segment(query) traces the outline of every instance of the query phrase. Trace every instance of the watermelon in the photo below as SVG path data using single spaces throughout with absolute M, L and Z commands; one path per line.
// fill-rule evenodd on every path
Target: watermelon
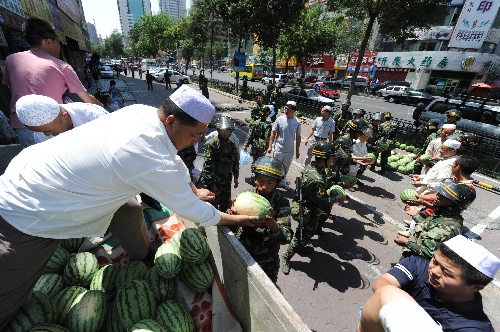
M 381 151 L 384 151 L 388 149 L 390 144 L 389 143 L 387 140 L 383 139 L 382 139 L 377 142 L 378 149 Z
M 402 150 L 406 150 L 407 145 L 405 144 L 400 144 L 399 148 Z
M 81 252 L 83 253 L 78 253 L 70 258 L 64 270 L 63 281 L 68 285 L 79 285 L 87 288 L 90 284 L 94 275 L 99 269 L 97 258 L 92 253 L 86 252 Z
M 194 320 L 191 315 L 187 307 L 176 300 L 167 300 L 158 306 L 157 310 L 156 319 L 160 325 L 166 328 L 170 332 L 178 331 L 187 332 L 194 332 L 196 328 Z
M 189 228 L 177 233 L 171 238 L 170 242 L 181 257 L 182 261 L 185 262 L 196 263 L 201 262 L 207 258 L 210 252 L 210 250 L 207 239 L 202 233 L 202 232 L 195 228 Z
M 28 332 L 71 332 L 71 331 L 64 327 L 56 324 L 52 324 L 48 323 L 46 324 L 40 324 L 28 330 Z
M 141 280 L 131 280 L 130 282 L 122 286 L 118 291 L 115 299 L 118 318 L 123 326 L 127 328 L 144 319 L 154 318 L 156 313 L 156 303 L 154 293 L 146 282 Z
M 148 272 L 146 276 L 146 281 L 149 285 L 155 296 L 157 303 L 160 303 L 166 300 L 173 298 L 176 290 L 176 286 L 175 279 L 167 279 L 160 276 L 156 267 L 152 267 Z
M 90 290 L 79 295 L 67 316 L 65 326 L 69 328 L 73 332 L 98 332 L 105 321 L 107 304 L 106 301 L 106 297 L 105 293 L 99 290 Z
M 52 273 L 50 274 L 43 274 L 39 279 L 33 289 L 35 291 L 43 293 L 49 297 L 49 298 L 54 299 L 60 292 L 64 287 L 63 277 L 58 274 Z
M 205 291 L 212 285 L 214 278 L 214 272 L 209 262 L 205 260 L 205 261 L 200 264 L 185 264 L 180 273 L 182 279 L 187 286 L 196 293 L 200 293 Z
M 146 319 L 140 321 L 127 330 L 127 332 L 167 332 L 167 330 L 154 320 L 150 319 Z
M 267 199 L 261 195 L 257 193 L 249 191 L 245 191 L 236 196 L 233 206 L 237 213 L 243 215 L 257 216 L 262 220 L 255 223 L 261 223 L 262 221 L 270 212 L 271 205 Z
M 164 278 L 173 278 L 178 275 L 182 267 L 182 260 L 180 256 L 171 243 L 163 243 L 158 249 L 155 255 L 154 262 L 159 274 Z
M 397 148 L 400 148 L 401 143 L 400 142 L 396 142 L 395 144 Z
M 77 253 L 80 247 L 83 243 L 85 239 L 86 238 L 71 238 L 69 239 L 65 239 L 61 241 L 60 246 L 67 250 L 67 251 L 71 253 Z
M 116 288 L 116 282 L 117 276 L 119 272 L 119 267 L 113 264 L 109 264 L 100 268 L 98 272 L 94 276 L 90 284 L 90 290 L 99 290 L 105 292 L 108 298 L 112 297 Z
M 339 181 L 345 183 L 350 183 L 355 184 L 357 183 L 357 179 L 355 175 L 351 174 L 341 174 L 340 177 Z
M 56 318 L 56 309 L 54 304 L 48 296 L 40 292 L 33 291 L 27 298 L 18 311 L 10 320 L 5 330 L 7 332 L 21 332 L 27 331 L 37 325 L 47 323 L 53 323 Z
M 406 169 L 405 165 L 401 165 L 399 166 L 398 166 L 397 170 L 402 174 L 406 174 Z
M 116 290 L 118 290 L 123 286 L 133 280 L 143 280 L 147 272 L 147 268 L 144 262 L 138 260 L 134 260 L 129 262 L 128 264 L 120 268 L 117 274 L 116 279 Z
M 370 160 L 366 163 L 371 164 L 375 163 L 376 159 L 376 157 L 374 153 L 369 153 L 365 156 L 370 158 Z
M 109 310 L 108 311 L 105 323 L 105 328 L 103 328 L 103 331 L 108 332 L 125 332 L 126 330 L 119 320 L 116 308 L 116 303 L 117 302 L 113 301 Z
M 344 190 L 341 186 L 337 185 L 332 185 L 334 186 L 331 186 L 329 190 L 330 190 L 330 196 L 346 195 Z
M 411 145 L 407 145 L 406 150 L 406 151 L 411 152 L 413 152 L 415 148 L 415 147 Z
M 71 309 L 81 294 L 85 293 L 88 290 L 79 286 L 71 286 L 64 289 L 55 297 L 56 313 L 57 323 L 64 326 L 68 314 Z
M 400 199 L 404 202 L 411 200 L 414 200 L 418 198 L 418 196 L 417 192 L 413 189 L 406 189 L 402 191 L 400 195 Z
M 418 160 L 422 165 L 426 165 L 430 160 L 432 156 L 429 154 L 424 154 L 420 156 Z
M 67 251 L 67 250 L 60 246 L 58 246 L 52 255 L 49 259 L 45 267 L 44 273 L 48 274 L 51 273 L 55 273 L 62 274 L 66 265 L 69 260 L 71 256 L 70 252 Z

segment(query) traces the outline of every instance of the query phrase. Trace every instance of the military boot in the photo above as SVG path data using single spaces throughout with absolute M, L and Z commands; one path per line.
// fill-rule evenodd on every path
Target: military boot
M 288 275 L 290 272 L 290 258 L 287 258 L 286 254 L 285 253 L 282 257 L 282 265 L 281 263 L 282 270 L 285 275 Z

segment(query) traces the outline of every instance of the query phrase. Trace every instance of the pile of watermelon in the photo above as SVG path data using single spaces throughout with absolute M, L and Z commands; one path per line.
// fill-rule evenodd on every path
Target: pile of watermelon
M 186 306 L 174 298 L 176 291 L 176 277 L 181 278 L 185 285 L 196 293 L 204 292 L 211 287 L 214 279 L 214 272 L 207 258 L 211 250 L 205 237 L 198 229 L 189 228 L 175 234 L 168 243 L 163 243 L 157 250 L 153 266 L 148 271 L 144 261 L 132 261 L 121 267 L 112 264 L 99 267 L 98 261 L 95 255 L 89 252 L 77 252 L 85 239 L 73 239 L 63 240 L 47 263 L 44 273 L 39 279 L 32 292 L 16 315 L 10 321 L 6 331 L 98 332 L 145 331 L 196 331 L 195 322 Z
M 388 168 L 393 171 L 396 171 L 402 174 L 413 174 L 414 169 L 416 161 L 410 156 L 399 153 L 395 153 L 388 157 Z

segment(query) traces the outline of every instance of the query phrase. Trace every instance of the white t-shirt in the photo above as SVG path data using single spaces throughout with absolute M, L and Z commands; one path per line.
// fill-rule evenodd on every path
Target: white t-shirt
M 314 136 L 322 139 L 326 139 L 328 138 L 330 133 L 334 133 L 335 131 L 335 122 L 332 118 L 328 118 L 326 121 L 321 117 L 317 117 L 314 121 L 312 125 L 312 129 L 314 129 L 313 137 Z
M 273 153 L 277 152 L 282 153 L 294 153 L 295 143 L 294 145 L 296 133 L 300 135 L 301 131 L 301 124 L 299 120 L 295 117 L 288 120 L 284 114 L 276 119 L 272 127 L 272 131 L 276 133 L 275 143 L 273 141 Z
M 155 108 L 143 105 L 131 105 L 59 135 L 43 143 L 28 147 L 12 160 L 4 174 L 0 176 L 0 215 L 10 224 L 21 232 L 35 236 L 60 239 L 79 237 L 103 236 L 116 210 L 137 194 L 143 192 L 158 200 L 180 215 L 203 226 L 216 225 L 221 219 L 221 213 L 208 203 L 199 200 L 189 186 L 190 179 L 187 168 L 177 155 L 177 150 L 168 136 L 165 128 L 159 119 Z
M 89 103 L 75 102 L 76 103 L 61 104 L 60 106 L 65 109 L 68 113 L 72 121 L 74 128 L 86 123 L 94 120 L 108 113 L 104 108 L 98 105 Z M 42 142 L 52 138 L 53 135 L 47 136 L 42 132 L 35 132 L 34 135 L 36 144 Z

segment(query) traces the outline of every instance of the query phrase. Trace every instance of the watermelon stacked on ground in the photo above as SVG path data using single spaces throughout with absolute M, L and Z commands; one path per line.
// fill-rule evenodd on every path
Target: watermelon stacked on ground
M 214 278 L 214 274 L 213 269 L 208 261 L 206 260 L 201 263 L 197 264 L 195 263 L 185 264 L 180 274 L 183 281 L 190 289 L 197 293 L 203 292 L 210 288 L 213 282 Z
M 144 319 L 151 319 L 155 317 L 156 311 L 156 302 L 154 294 L 149 285 L 145 281 L 139 280 L 132 280 L 120 288 L 117 293 L 115 300 L 116 309 L 118 317 L 122 325 L 127 328 Z
M 174 248 L 179 254 L 183 262 L 196 263 L 202 262 L 209 256 L 210 250 L 206 237 L 197 229 L 193 228 L 189 228 L 177 233 L 172 237 L 170 242 Z
M 37 291 L 43 293 L 49 297 L 50 299 L 54 299 L 60 292 L 64 287 L 63 277 L 61 275 L 53 273 L 45 274 L 40 277 L 33 289 L 33 291 Z
M 164 278 L 158 273 L 158 269 L 156 267 L 152 267 L 148 272 L 146 276 L 146 281 L 151 288 L 155 296 L 157 303 L 160 303 L 166 300 L 171 299 L 174 297 L 176 289 L 175 279 L 170 279 Z
M 101 328 L 105 320 L 107 303 L 106 302 L 106 297 L 105 293 L 99 290 L 89 290 L 78 296 L 68 314 L 66 318 L 66 322 L 65 326 L 69 328 L 73 332 L 98 332 Z
M 132 327 L 128 329 L 128 332 L 167 332 L 167 330 L 154 320 L 150 319 L 146 319 L 140 321 L 132 326 Z
M 60 246 L 67 250 L 68 252 L 72 253 L 76 253 L 84 242 L 85 238 L 72 238 L 68 239 L 65 239 L 61 241 Z
M 54 304 L 48 296 L 40 292 L 33 291 L 24 302 L 20 309 L 9 322 L 5 330 L 7 332 L 16 332 L 27 331 L 39 324 L 54 323 L 56 319 L 56 309 Z
M 64 247 L 58 246 L 52 256 L 49 259 L 45 267 L 44 273 L 48 274 L 49 273 L 55 273 L 62 274 L 66 265 L 69 260 L 71 256 L 70 252 L 63 248 Z
M 119 290 L 123 286 L 133 280 L 143 280 L 147 272 L 147 268 L 143 261 L 134 260 L 129 262 L 128 264 L 120 268 L 117 274 L 116 279 L 116 289 Z
M 71 332 L 70 330 L 60 325 L 47 323 L 48 324 L 40 324 L 28 330 L 28 332 Z
M 182 267 L 182 260 L 179 254 L 171 243 L 163 243 L 158 249 L 156 253 L 154 262 L 159 274 L 164 278 L 168 279 L 173 278 L 178 275 Z
M 167 300 L 158 306 L 157 310 L 156 319 L 163 327 L 168 327 L 170 331 L 195 332 L 195 324 L 194 320 L 191 316 L 187 307 L 179 302 L 175 300 Z
M 64 282 L 68 285 L 78 285 L 84 287 L 89 287 L 90 284 L 94 275 L 99 269 L 97 258 L 91 253 L 87 252 L 83 252 L 75 255 L 70 258 L 64 270 Z
M 90 286 L 90 290 L 99 290 L 105 292 L 108 299 L 114 296 L 116 288 L 116 281 L 119 271 L 119 267 L 113 264 L 109 264 L 100 268 L 98 272 L 94 276 L 91 282 Z
M 69 313 L 71 309 L 75 304 L 81 295 L 85 293 L 88 290 L 80 286 L 71 286 L 62 290 L 57 296 L 55 301 L 57 317 L 57 324 L 65 326 L 66 320 Z

